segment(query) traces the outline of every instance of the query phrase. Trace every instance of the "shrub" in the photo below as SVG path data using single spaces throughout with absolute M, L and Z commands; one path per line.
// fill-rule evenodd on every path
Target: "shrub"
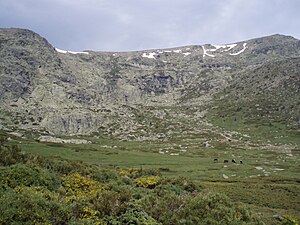
M 22 164 L 17 164 L 7 167 L 1 168 L 0 171 L 0 179 L 4 185 L 8 186 L 9 187 L 14 188 L 18 186 L 43 186 L 51 190 L 57 189 L 59 185 L 59 181 L 55 174 L 36 166 L 34 167 L 27 166 Z
M 119 192 L 108 190 L 103 190 L 100 192 L 98 194 L 91 202 L 95 209 L 99 211 L 102 217 L 103 216 L 118 216 L 125 212 L 129 201 L 131 200 L 132 196 L 131 197 L 131 192 L 124 188 L 120 188 Z
M 296 219 L 292 218 L 288 216 L 285 216 L 283 221 L 282 224 L 283 225 L 299 225 L 299 224 Z
M 177 219 L 175 216 L 179 209 L 184 206 L 186 199 L 180 196 L 179 196 L 172 192 L 165 192 L 162 196 L 158 196 L 154 193 L 146 195 L 139 201 L 142 206 L 143 209 L 152 217 L 163 224 L 176 224 Z
M 129 207 L 127 211 L 121 216 L 120 215 L 119 221 L 120 223 L 118 224 L 128 224 L 145 225 L 143 224 L 152 225 L 157 225 L 161 224 L 159 223 L 145 212 L 144 210 L 131 207 Z
M 25 162 L 27 158 L 27 155 L 21 151 L 21 150 L 18 145 L 2 145 L 4 144 L 0 145 L 0 165 L 5 166 L 11 165 L 13 164 Z
M 179 177 L 177 178 L 166 178 L 162 179 L 158 188 L 161 190 L 174 191 L 176 194 L 181 195 L 179 194 L 184 194 L 184 192 L 188 192 L 190 193 L 197 192 L 201 190 L 201 186 L 195 184 L 190 178 L 184 177 Z
M 177 224 L 222 224 L 222 225 L 227 224 L 243 224 L 251 222 L 252 219 L 248 210 L 241 206 L 233 204 L 228 197 L 222 194 L 208 193 L 202 193 L 186 202 L 185 206 L 180 209 L 177 214 L 178 218 L 177 220 L 178 222 Z
M 78 198 L 84 198 L 91 199 L 96 197 L 100 190 L 103 190 L 108 188 L 104 185 L 102 185 L 98 182 L 90 178 L 82 176 L 78 173 L 74 173 L 63 177 L 62 182 L 62 184 L 66 191 L 66 194 L 72 198 L 67 198 L 70 200 L 74 200 Z
M 97 181 L 105 183 L 105 182 L 109 182 L 113 180 L 117 180 L 118 178 L 118 177 L 115 171 L 109 170 L 97 170 L 97 171 L 93 173 L 93 179 L 97 180 Z
M 14 189 L 9 189 L 4 192 L 0 194 L 0 224 L 10 224 L 14 225 L 21 224 L 29 225 L 34 224 L 51 224 L 56 225 L 67 224 L 67 222 L 71 220 L 71 209 L 67 203 L 61 198 L 59 194 L 51 192 L 46 189 L 38 187 L 17 187 Z
M 67 160 L 59 158 L 55 158 L 39 156 L 34 156 L 36 157 L 31 157 L 28 161 L 28 163 L 35 165 L 39 165 L 40 167 L 49 169 L 61 175 L 66 175 L 72 173 L 78 173 L 87 175 L 91 173 L 91 167 L 80 162 Z
M 102 190 L 97 196 L 97 197 L 92 200 L 92 203 L 95 208 L 96 209 L 100 212 L 102 216 L 107 215 L 115 215 L 119 214 L 120 210 L 119 194 L 115 192 L 107 190 Z
M 138 187 L 142 187 L 151 189 L 155 188 L 158 183 L 159 183 L 160 179 L 160 177 L 156 176 L 146 176 L 148 177 L 144 177 L 138 178 L 135 180 L 136 184 Z
M 244 224 L 261 224 L 259 221 L 252 217 L 247 209 L 240 205 L 232 203 L 229 198 L 222 194 L 206 193 L 202 193 L 195 196 L 191 195 L 178 195 L 172 191 L 158 192 L 152 191 L 139 200 L 139 202 L 148 214 L 157 221 L 163 224 L 173 224 L 192 225 L 197 224 L 201 225 L 214 224 L 218 225 L 219 224 L 237 225 Z M 159 196 L 156 194 L 162 194 Z
M 127 176 L 131 178 L 138 178 L 144 176 L 160 176 L 160 174 L 159 170 L 155 169 L 151 169 L 135 168 L 130 168 L 128 169 L 123 169 L 119 171 L 119 174 L 122 176 Z

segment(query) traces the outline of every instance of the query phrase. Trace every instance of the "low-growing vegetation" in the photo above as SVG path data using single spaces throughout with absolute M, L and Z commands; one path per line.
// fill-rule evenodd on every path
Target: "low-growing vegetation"
M 0 154 L 0 178 L 1 182 L 0 191 L 0 224 L 121 224 L 279 224 L 297 224 L 297 217 L 299 193 L 299 181 L 295 177 L 299 172 L 289 173 L 282 171 L 287 177 L 258 177 L 249 179 L 249 175 L 257 170 L 251 167 L 260 165 L 256 158 L 250 159 L 255 152 L 249 154 L 245 164 L 228 163 L 225 168 L 223 162 L 213 162 L 213 158 L 200 149 L 192 149 L 184 156 L 174 156 L 152 152 L 154 148 L 170 145 L 151 143 L 147 144 L 111 142 L 111 145 L 123 145 L 110 150 L 119 154 L 107 155 L 107 147 L 99 148 L 98 144 L 77 146 L 72 145 L 52 146 L 25 140 L 23 145 L 17 145 L 15 140 L 8 142 L 6 137 L 1 139 Z M 221 178 L 217 173 L 238 174 L 227 179 Z M 77 160 L 76 156 L 78 148 L 83 149 L 80 154 L 82 161 Z M 274 160 L 273 155 L 266 153 L 260 157 Z M 220 150 L 216 148 L 210 150 L 210 154 L 220 154 Z M 265 164 L 263 168 L 272 168 L 272 165 Z M 97 159 L 102 159 L 101 163 L 95 163 Z M 118 161 L 120 154 L 124 161 Z M 182 146 L 173 149 L 180 151 Z M 84 149 L 93 149 L 93 151 L 84 151 Z M 225 158 L 229 155 L 218 155 Z M 285 202 L 277 201 L 286 198 Z M 273 216 L 280 213 L 277 219 Z
M 11 150 L 10 159 L 6 158 L 1 159 L 0 177 L 1 181 L 0 196 L 0 224 L 136 224 L 249 224 L 261 224 L 260 220 L 254 216 L 248 208 L 243 205 L 236 204 L 223 194 L 208 192 L 188 178 L 167 178 L 161 175 L 159 170 L 138 168 L 110 169 L 104 169 L 100 167 L 77 162 L 76 166 L 73 166 L 73 162 L 59 158 L 46 158 L 22 152 L 19 148 L 15 151 L 8 143 L 2 143 L 1 148 L 1 154 L 9 149 Z M 62 170 L 63 166 L 67 170 Z

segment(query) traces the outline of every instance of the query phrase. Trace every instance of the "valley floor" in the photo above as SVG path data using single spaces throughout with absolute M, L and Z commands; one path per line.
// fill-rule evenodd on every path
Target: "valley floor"
M 255 215 L 267 224 L 282 224 L 274 215 L 286 216 L 300 220 L 299 214 L 300 210 L 299 204 L 300 196 L 300 152 L 298 148 L 294 148 L 287 151 L 272 145 L 264 146 L 252 145 L 252 147 L 245 147 L 231 145 L 219 146 L 207 146 L 195 137 L 187 139 L 151 142 L 121 141 L 103 137 L 81 137 L 90 141 L 90 144 L 78 144 L 44 143 L 11 136 L 10 139 L 12 143 L 18 144 L 23 151 L 35 155 L 40 155 L 47 158 L 63 159 L 95 166 L 113 171 L 136 169 L 137 170 L 154 170 L 159 172 L 162 177 L 169 178 L 187 177 L 200 187 L 210 192 L 222 193 L 226 195 L 235 203 L 242 203 L 253 211 Z

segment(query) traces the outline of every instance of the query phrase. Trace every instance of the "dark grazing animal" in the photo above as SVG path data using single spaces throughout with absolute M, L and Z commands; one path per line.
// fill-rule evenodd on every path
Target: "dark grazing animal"
M 229 161 L 228 160 L 224 160 L 224 163 L 228 163 Z
M 244 161 L 240 160 L 240 164 L 243 164 L 243 162 Z
M 217 163 L 218 161 L 218 159 L 216 157 L 214 160 L 214 163 Z
M 235 159 L 232 159 L 232 163 L 236 163 Z

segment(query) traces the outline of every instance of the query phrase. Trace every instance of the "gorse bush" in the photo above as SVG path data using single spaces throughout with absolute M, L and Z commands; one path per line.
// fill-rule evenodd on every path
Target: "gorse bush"
M 172 191 L 176 192 L 176 194 L 180 194 L 197 192 L 201 190 L 201 188 L 200 186 L 195 184 L 190 178 L 184 177 L 179 177 L 177 178 L 167 178 L 161 179 L 161 185 L 160 185 L 157 187 L 163 191 L 163 190 Z
M 201 193 L 194 197 L 189 199 L 186 203 L 184 207 L 180 208 L 177 213 L 178 219 L 178 224 L 225 224 L 240 224 L 247 223 L 251 222 L 251 216 L 248 210 L 243 207 L 236 205 L 226 196 L 222 194 L 208 193 Z
M 25 162 L 27 158 L 25 153 L 22 152 L 18 145 L 6 145 L 2 143 L 0 146 L 0 165 L 5 166 L 11 165 L 20 162 Z
M 1 193 L 0 198 L 0 224 L 10 224 L 14 225 L 21 224 L 53 224 L 55 225 L 64 224 L 68 221 L 72 221 L 72 209 L 64 200 L 58 193 L 52 192 L 44 188 L 38 187 L 15 187 L 17 188 L 7 190 Z
M 222 194 L 208 193 L 201 193 L 194 196 L 191 195 L 187 196 L 180 196 L 172 192 L 165 192 L 163 196 L 153 195 L 148 195 L 143 198 L 140 201 L 144 209 L 152 217 L 162 224 L 183 224 L 181 225 L 190 224 L 190 225 L 197 224 L 202 225 L 213 224 L 221 224 L 219 225 L 228 224 L 228 225 L 235 224 L 255 224 L 259 224 L 251 215 L 248 209 L 236 204 L 232 203 L 229 198 Z
M 76 196 L 80 197 L 81 196 L 88 197 L 92 197 L 96 195 L 98 191 L 99 191 L 106 188 L 103 184 L 101 187 L 100 183 L 87 177 L 82 176 L 78 173 L 74 173 L 63 177 L 62 182 L 62 186 L 65 188 L 67 195 L 72 196 Z
M 148 188 L 151 189 L 155 188 L 158 184 L 160 180 L 160 177 L 156 176 L 148 176 L 144 177 L 138 178 L 135 180 L 137 186 L 140 187 Z
M 96 224 L 100 225 L 105 224 L 117 225 L 130 224 L 152 225 L 157 224 L 249 224 L 253 223 L 258 224 L 247 209 L 230 201 L 227 196 L 211 193 L 204 193 L 199 186 L 189 179 L 185 178 L 164 178 L 160 175 L 159 170 L 149 169 L 126 169 L 120 170 L 108 169 L 104 170 L 98 166 L 87 165 L 79 162 L 65 160 L 58 158 L 47 158 L 25 154 L 17 147 L 5 147 L 1 146 L 1 155 L 9 150 L 14 149 L 6 159 L 1 161 L 0 176 L 1 183 L 0 190 L 0 224 L 58 224 Z
M 41 186 L 45 187 L 50 190 L 54 190 L 54 189 L 58 188 L 60 182 L 58 177 L 54 174 L 49 171 L 36 166 L 33 167 L 22 164 L 15 164 L 17 165 L 12 165 L 8 167 L 1 168 L 0 171 L 0 179 L 2 183 L 2 185 L 5 185 L 9 187 L 14 188 L 18 186 Z
M 119 175 L 123 176 L 127 176 L 131 178 L 138 178 L 144 176 L 160 176 L 160 171 L 156 169 L 152 169 L 134 168 L 131 168 L 127 169 L 123 169 L 119 170 Z
M 119 224 L 132 224 L 141 225 L 145 224 L 150 225 L 157 225 L 161 223 L 159 223 L 145 212 L 144 210 L 140 209 L 132 208 L 128 208 L 128 209 L 119 219 Z
M 288 216 L 286 216 L 282 219 L 284 219 L 282 223 L 282 225 L 299 225 L 299 224 L 296 219 L 292 218 Z
M 175 216 L 180 208 L 184 206 L 189 197 L 185 196 L 186 197 L 180 196 L 178 195 L 173 192 L 168 192 L 160 193 L 154 192 L 146 195 L 141 199 L 139 201 L 143 209 L 152 217 L 157 221 L 163 224 L 177 224 L 177 222 L 178 218 L 176 217 Z

